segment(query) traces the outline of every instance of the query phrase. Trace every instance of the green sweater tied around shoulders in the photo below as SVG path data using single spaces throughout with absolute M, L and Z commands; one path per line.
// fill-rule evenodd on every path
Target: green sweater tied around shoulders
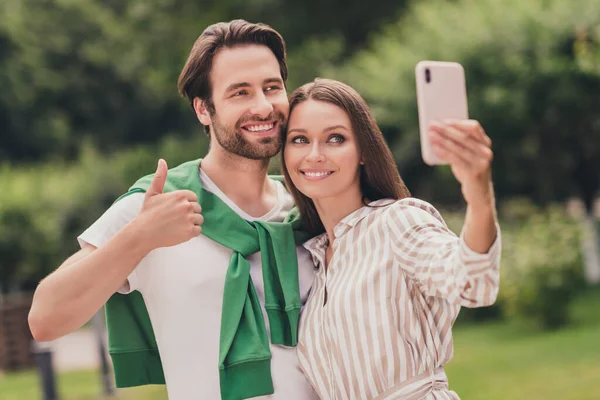
M 233 250 L 227 269 L 224 288 L 218 364 L 222 400 L 234 400 L 266 395 L 274 393 L 270 367 L 271 353 L 266 327 L 258 298 L 250 274 L 250 264 L 246 257 L 260 251 L 265 295 L 265 307 L 269 320 L 271 343 L 288 346 L 296 346 L 299 316 L 301 307 L 299 288 L 296 246 L 309 238 L 302 229 L 298 211 L 294 208 L 283 223 L 244 220 L 215 195 L 203 189 L 199 174 L 200 158 L 180 165 L 168 171 L 164 192 L 180 190 L 190 190 L 197 194 L 204 218 L 202 234 L 214 241 Z M 117 387 L 124 387 L 165 383 L 161 361 L 150 319 L 141 294 L 135 291 L 127 295 L 114 294 L 107 303 L 105 308 L 109 339 L 109 350 L 113 363 Z M 133 193 L 144 193 L 150 185 L 154 174 L 139 179 L 119 200 Z M 222 268 L 221 264 L 205 267 Z

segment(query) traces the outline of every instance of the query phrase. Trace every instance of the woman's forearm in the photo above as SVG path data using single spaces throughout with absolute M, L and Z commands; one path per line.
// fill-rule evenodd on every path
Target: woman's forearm
M 478 253 L 487 253 L 497 237 L 497 215 L 493 193 L 491 188 L 489 198 L 475 204 L 468 204 L 466 214 L 463 231 L 464 240 L 469 248 Z

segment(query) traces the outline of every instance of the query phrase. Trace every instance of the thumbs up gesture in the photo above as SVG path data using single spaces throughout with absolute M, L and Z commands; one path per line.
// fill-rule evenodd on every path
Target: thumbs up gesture
M 142 230 L 145 243 L 152 250 L 156 248 L 173 246 L 184 242 L 199 235 L 202 231 L 203 216 L 201 214 L 201 207 L 198 203 L 198 197 L 193 191 L 185 190 L 163 193 L 168 171 L 167 163 L 160 158 L 153 181 L 146 192 L 142 208 L 135 220 Z

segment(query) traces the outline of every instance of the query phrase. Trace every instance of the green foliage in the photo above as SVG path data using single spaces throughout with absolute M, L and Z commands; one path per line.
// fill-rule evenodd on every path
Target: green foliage
M 302 45 L 289 55 L 288 60 L 288 66 L 289 74 L 288 85 L 289 93 L 296 88 L 306 83 L 311 82 L 318 76 L 326 76 L 331 75 L 333 70 L 342 63 L 345 43 L 342 37 L 336 35 L 322 38 L 307 39 Z
M 533 328 L 550 329 L 571 323 L 570 306 L 571 301 L 585 286 L 584 281 L 580 223 L 569 217 L 564 208 L 556 205 L 545 208 L 536 207 L 529 200 L 516 198 L 506 202 L 501 207 L 500 220 L 502 240 L 502 249 L 500 290 L 497 300 L 492 306 L 472 309 L 462 308 L 459 317 L 459 323 L 477 322 L 506 317 L 523 320 Z M 464 223 L 464 212 L 442 212 L 448 227 L 458 235 Z
M 206 153 L 208 140 L 203 136 L 185 140 L 169 135 L 155 147 L 142 146 L 126 151 L 117 152 L 110 156 L 103 156 L 86 144 L 79 161 L 71 164 L 53 163 L 37 167 L 16 167 L 5 164 L 0 170 L 0 180 L 4 188 L 0 195 L 0 289 L 5 291 L 17 288 L 31 289 L 42 278 L 54 269 L 68 256 L 79 249 L 75 238 L 97 219 L 112 203 L 121 194 L 141 176 L 154 172 L 158 158 L 164 158 L 171 167 Z
M 554 206 L 530 215 L 519 223 L 508 221 L 503 239 L 503 249 L 501 273 L 501 286 L 499 298 L 507 316 L 516 316 L 534 326 L 545 328 L 555 328 L 570 323 L 569 308 L 570 302 L 584 286 L 580 231 L 578 223 L 566 215 L 564 209 Z
M 190 112 L 178 97 L 175 87 L 178 72 L 173 69 L 182 65 L 184 58 L 184 45 L 187 51 L 195 39 L 193 35 L 185 42 L 179 41 L 169 42 L 177 37 L 175 31 L 163 36 L 159 25 L 168 22 L 163 14 L 170 2 L 161 2 L 150 9 L 145 2 L 135 1 L 121 5 L 88 0 L 77 1 L 7 0 L 0 3 L 0 84 L 3 89 L 0 99 L 0 135 L 3 145 L 0 151 L 1 158 L 23 161 L 36 161 L 53 157 L 74 159 L 83 140 L 92 139 L 102 150 L 143 142 L 154 141 L 171 130 L 189 131 L 194 123 Z
M 589 206 L 600 184 L 600 115 L 596 110 L 600 109 L 600 5 L 596 0 L 576 0 L 569 2 L 561 0 L 462 0 L 454 1 L 430 0 L 416 2 L 400 20 L 372 40 L 369 49 L 358 54 L 346 68 L 337 72 L 336 76 L 357 88 L 370 104 L 388 137 L 401 170 L 410 189 L 418 195 L 434 193 L 442 200 L 451 201 L 459 198 L 460 192 L 454 187 L 448 187 L 448 175 L 443 168 L 426 168 L 420 159 L 414 69 L 417 62 L 424 59 L 458 61 L 464 65 L 467 77 L 470 115 L 481 122 L 494 143 L 495 186 L 499 196 L 527 195 L 542 203 L 563 199 L 570 195 L 582 196 Z
M 176 84 L 180 71 L 195 40 L 209 24 L 240 18 L 270 24 L 281 32 L 288 42 L 291 58 L 298 51 L 297 61 L 290 71 L 300 79 L 293 81 L 299 84 L 313 79 L 321 63 L 320 56 L 332 46 L 320 47 L 315 53 L 308 53 L 319 42 L 330 43 L 328 35 L 345 37 L 347 41 L 335 54 L 348 54 L 357 50 L 374 27 L 382 21 L 391 21 L 406 2 L 383 0 L 376 7 L 359 1 L 349 4 L 341 0 L 316 1 L 292 3 L 276 0 L 228 0 L 219 2 L 171 0 L 152 1 L 134 0 L 123 2 L 111 0 L 3 0 L 0 4 L 0 99 L 0 158 L 21 162 L 36 162 L 54 157 L 76 159 L 83 142 L 92 140 L 95 146 L 104 152 L 141 143 L 153 143 L 174 130 L 189 135 L 196 130 L 196 122 L 186 103 L 178 96 Z M 329 13 L 342 7 L 346 11 L 331 19 Z M 309 57 L 304 62 L 301 53 Z

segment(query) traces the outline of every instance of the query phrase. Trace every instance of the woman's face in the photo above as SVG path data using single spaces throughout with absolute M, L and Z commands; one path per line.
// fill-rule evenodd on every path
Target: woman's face
M 347 195 L 360 195 L 359 165 L 361 162 L 359 149 L 350 119 L 344 110 L 330 103 L 316 100 L 306 100 L 295 107 L 289 118 L 284 157 L 288 172 L 293 183 L 302 193 L 313 200 L 335 197 L 346 200 L 350 200 Z

